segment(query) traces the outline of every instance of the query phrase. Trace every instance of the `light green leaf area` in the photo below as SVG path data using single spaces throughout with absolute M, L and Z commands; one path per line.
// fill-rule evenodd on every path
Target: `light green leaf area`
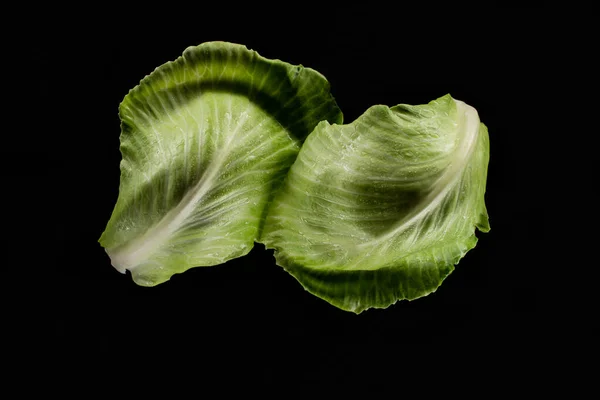
M 342 115 L 329 91 L 329 84 L 322 75 L 311 69 L 264 58 L 243 46 L 224 42 L 210 42 L 186 49 L 182 56 L 157 68 L 125 97 L 119 108 L 121 123 L 120 149 L 122 154 L 119 194 L 113 213 L 99 241 L 110 257 L 112 265 L 122 273 L 129 269 L 136 283 L 147 286 L 156 285 L 192 267 L 216 265 L 248 253 L 263 226 L 266 207 L 294 160 L 304 139 L 320 121 L 341 122 Z
M 476 109 L 447 95 L 426 105 L 400 105 L 390 108 L 379 105 L 370 108 L 354 122 L 343 126 L 321 122 L 304 144 L 281 189 L 271 205 L 261 240 L 269 248 L 274 248 L 277 262 L 296 278 L 308 291 L 340 308 L 358 313 L 371 307 L 384 308 L 401 299 L 414 299 L 434 292 L 458 262 L 476 244 L 475 227 L 484 232 L 489 230 L 488 217 L 484 201 L 489 151 L 488 129 L 480 122 Z

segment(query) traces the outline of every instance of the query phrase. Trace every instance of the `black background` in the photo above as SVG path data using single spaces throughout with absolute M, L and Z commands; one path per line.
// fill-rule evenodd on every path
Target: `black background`
M 57 129 L 42 138 L 38 157 L 47 166 L 42 173 L 52 198 L 53 228 L 46 236 L 53 248 L 50 318 L 53 329 L 52 346 L 59 356 L 87 363 L 102 359 L 112 363 L 108 375 L 129 369 L 129 365 L 145 359 L 151 364 L 165 355 L 180 356 L 192 365 L 184 368 L 203 381 L 248 379 L 259 384 L 374 383 L 396 376 L 406 367 L 432 375 L 460 362 L 465 379 L 497 378 L 496 366 L 509 361 L 514 367 L 503 375 L 510 382 L 525 376 L 537 352 L 535 333 L 536 287 L 526 278 L 535 264 L 527 249 L 542 241 L 525 228 L 530 214 L 529 194 L 535 190 L 523 176 L 529 174 L 524 158 L 533 139 L 515 130 L 521 116 L 506 109 L 509 101 L 527 104 L 534 74 L 523 60 L 536 53 L 535 36 L 524 22 L 531 16 L 518 8 L 478 10 L 478 16 L 440 13 L 434 16 L 421 12 L 403 12 L 401 7 L 367 9 L 363 6 L 350 6 L 334 11 L 309 9 L 298 4 L 278 15 L 257 14 L 230 16 L 222 10 L 189 13 L 152 9 L 149 17 L 114 10 L 91 22 L 92 8 L 67 27 L 48 26 L 49 41 L 31 54 L 37 66 L 51 72 L 38 83 L 37 93 L 49 106 L 44 120 Z M 384 310 L 371 309 L 359 315 L 341 311 L 303 290 L 299 283 L 274 263 L 272 252 L 257 244 L 249 255 L 212 268 L 194 268 L 152 289 L 135 286 L 130 276 L 117 273 L 97 241 L 108 220 L 118 194 L 120 155 L 118 105 L 130 89 L 158 66 L 179 56 L 187 46 L 218 39 L 244 44 L 265 56 L 316 69 L 330 81 L 332 92 L 348 123 L 374 104 L 424 104 L 447 93 L 475 107 L 489 130 L 491 150 L 486 200 L 492 228 L 464 258 L 436 293 L 412 302 L 400 302 Z M 183 367 L 176 362 L 160 368 L 177 371 Z

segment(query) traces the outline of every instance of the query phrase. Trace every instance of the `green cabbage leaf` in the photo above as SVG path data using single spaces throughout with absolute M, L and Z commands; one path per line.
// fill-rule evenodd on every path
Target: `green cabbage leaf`
M 296 156 L 304 139 L 320 121 L 342 122 L 342 115 L 329 91 L 329 84 L 323 76 L 312 69 L 267 59 L 241 45 L 223 42 L 209 42 L 185 50 L 182 56 L 159 67 L 128 93 L 119 107 L 121 123 L 120 149 L 122 154 L 119 194 L 113 213 L 99 241 L 110 257 L 112 265 L 121 272 L 130 271 L 136 284 L 154 286 L 192 267 L 217 265 L 250 252 L 262 228 L 266 207 Z
M 295 277 L 308 291 L 340 308 L 358 313 L 370 307 L 384 308 L 401 299 L 414 299 L 433 292 L 459 261 L 476 243 L 475 228 L 487 233 L 489 226 L 484 199 L 489 153 L 489 140 L 486 125 L 481 124 L 476 109 L 447 95 L 426 105 L 373 106 L 354 122 L 343 126 L 322 121 L 307 139 L 287 176 L 285 185 L 277 194 L 270 208 L 261 240 L 269 248 L 274 248 L 277 263 Z

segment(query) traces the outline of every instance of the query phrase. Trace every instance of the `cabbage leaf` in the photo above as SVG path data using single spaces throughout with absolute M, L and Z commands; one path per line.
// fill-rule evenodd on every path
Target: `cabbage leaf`
M 122 154 L 119 195 L 111 217 L 99 241 L 110 257 L 112 265 L 121 272 L 129 270 L 138 285 L 154 286 L 192 267 L 217 265 L 249 252 L 262 229 L 266 207 L 296 156 L 303 141 L 320 120 L 341 123 L 342 115 L 329 91 L 329 84 L 321 74 L 312 69 L 267 59 L 241 45 L 223 42 L 208 42 L 185 50 L 182 56 L 157 68 L 126 95 L 119 108 L 121 123 L 120 150 Z
M 306 290 L 340 308 L 358 313 L 370 307 L 384 308 L 401 299 L 415 299 L 433 292 L 453 269 L 455 264 L 476 244 L 475 228 L 487 233 L 489 227 L 484 198 L 489 156 L 489 140 L 486 126 L 480 122 L 477 111 L 472 107 L 447 95 L 425 105 L 373 106 L 354 122 L 342 126 L 322 121 L 307 139 L 287 176 L 285 184 L 271 204 L 261 240 L 268 248 L 275 249 L 276 262 L 297 279 Z

